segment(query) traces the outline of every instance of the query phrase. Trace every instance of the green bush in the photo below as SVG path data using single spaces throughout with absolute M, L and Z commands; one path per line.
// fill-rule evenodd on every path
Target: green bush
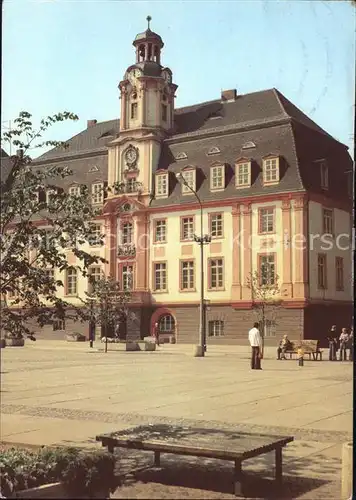
M 115 475 L 115 459 L 113 455 L 101 450 L 81 450 L 74 448 L 43 448 L 36 452 L 14 448 L 1 451 L 0 460 L 0 493 L 6 497 L 18 491 L 59 481 L 63 483 L 69 495 L 90 497 L 95 492 L 107 490 L 112 491 L 119 485 Z

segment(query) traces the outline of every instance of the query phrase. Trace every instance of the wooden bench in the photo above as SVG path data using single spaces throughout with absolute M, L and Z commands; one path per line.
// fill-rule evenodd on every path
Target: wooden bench
M 244 479 L 242 468 L 243 461 L 275 450 L 275 475 L 276 483 L 280 485 L 282 481 L 282 448 L 295 439 L 291 436 L 280 436 L 253 434 L 216 429 L 192 428 L 162 424 L 157 425 L 147 425 L 116 432 L 96 436 L 96 440 L 100 441 L 112 454 L 116 447 L 129 449 L 154 451 L 154 466 L 160 467 L 160 453 L 167 453 L 225 460 L 234 462 L 234 489 L 235 495 L 240 495 L 243 489 Z
M 311 357 L 315 360 L 321 359 L 319 360 L 322 361 L 322 350 L 320 350 L 318 346 L 319 340 L 300 340 L 296 341 L 290 341 L 292 345 L 292 348 L 286 351 L 286 354 L 289 354 L 289 358 L 291 359 L 293 355 L 297 355 L 298 349 L 302 348 L 304 352 L 304 358 L 307 354 L 309 356 L 309 360 L 311 360 Z

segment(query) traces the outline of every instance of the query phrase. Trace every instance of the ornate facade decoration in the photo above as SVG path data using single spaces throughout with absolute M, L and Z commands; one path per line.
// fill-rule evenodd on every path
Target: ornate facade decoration
M 117 253 L 119 257 L 128 257 L 135 256 L 136 254 L 136 249 L 135 245 L 131 244 L 126 244 L 122 245 L 119 245 L 118 247 L 118 251 Z

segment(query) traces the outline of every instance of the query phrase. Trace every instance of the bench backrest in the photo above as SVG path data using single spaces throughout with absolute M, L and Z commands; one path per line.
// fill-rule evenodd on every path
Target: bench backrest
M 302 349 L 303 347 L 304 352 L 313 352 L 317 351 L 319 341 L 317 340 L 311 340 L 307 339 L 309 340 L 291 340 L 291 346 L 290 350 L 296 350 L 301 347 Z

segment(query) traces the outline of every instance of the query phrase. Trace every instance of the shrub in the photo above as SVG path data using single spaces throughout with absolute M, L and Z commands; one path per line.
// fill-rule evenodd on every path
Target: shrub
M 58 481 L 62 482 L 70 495 L 90 497 L 93 493 L 106 490 L 113 491 L 118 484 L 115 474 L 115 459 L 113 455 L 101 450 L 81 450 L 74 448 L 43 448 L 36 452 L 14 448 L 2 451 L 0 459 L 0 493 L 7 497 L 18 491 Z

